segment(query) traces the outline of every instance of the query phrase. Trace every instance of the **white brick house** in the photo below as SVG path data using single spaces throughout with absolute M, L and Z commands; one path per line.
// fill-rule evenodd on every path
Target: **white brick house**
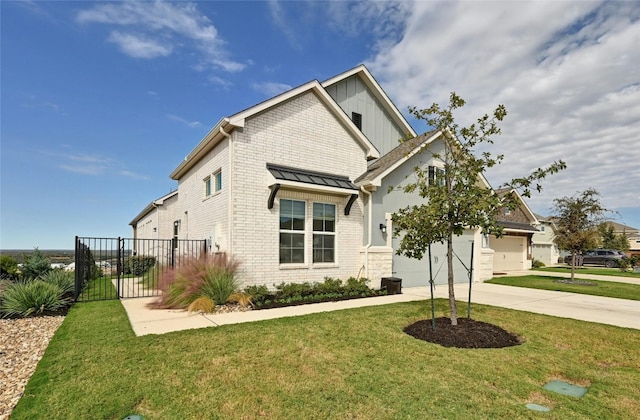
M 405 277 L 406 285 L 426 285 L 428 280 L 422 266 L 408 272 L 394 255 L 390 214 L 408 203 L 415 203 L 418 197 L 389 198 L 383 186 L 411 172 L 416 162 L 398 151 L 399 138 L 416 136 L 415 132 L 364 66 L 359 66 L 324 82 L 312 81 L 219 121 L 169 176 L 178 182 L 177 194 L 153 202 L 130 223 L 137 239 L 149 234 L 146 226 L 152 223 L 166 223 L 168 228 L 157 226 L 157 233 L 171 232 L 180 239 L 207 239 L 208 252 L 226 252 L 240 262 L 238 277 L 244 285 L 263 284 L 269 286 L 283 282 L 318 282 L 326 278 L 368 277 L 373 287 L 378 287 L 382 277 Z M 475 281 L 485 278 L 480 267 L 484 252 L 477 246 Z M 158 219 L 158 207 L 166 205 L 174 220 Z M 465 250 L 469 240 L 480 240 L 478 232 L 470 231 L 464 242 Z M 435 144 L 441 134 L 431 132 L 428 139 Z

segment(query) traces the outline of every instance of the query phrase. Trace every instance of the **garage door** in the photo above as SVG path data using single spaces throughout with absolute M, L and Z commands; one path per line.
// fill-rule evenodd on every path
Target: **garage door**
M 526 237 L 507 237 L 497 238 L 491 237 L 490 246 L 494 251 L 493 272 L 501 272 L 519 270 L 523 270 L 525 266 Z
M 418 260 L 394 254 L 393 257 L 393 276 L 402 279 L 402 287 L 416 287 L 429 285 L 429 265 L 428 256 L 426 253 L 422 260 Z M 447 284 L 447 273 L 446 244 L 436 243 L 432 245 L 432 261 L 433 279 L 436 284 Z M 468 267 L 470 266 L 471 252 L 471 246 L 473 239 L 473 232 L 469 231 L 461 236 L 454 238 L 453 248 L 455 253 L 464 263 Z M 459 283 L 468 282 L 468 274 L 467 270 L 459 260 L 454 256 L 453 267 L 454 265 L 454 282 Z M 398 249 L 401 239 L 400 237 L 393 237 L 393 246 L 394 250 Z

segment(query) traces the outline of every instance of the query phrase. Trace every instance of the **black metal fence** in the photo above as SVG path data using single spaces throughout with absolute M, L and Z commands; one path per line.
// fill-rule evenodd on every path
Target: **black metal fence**
M 183 261 L 207 256 L 206 242 L 202 240 L 156 239 L 104 238 L 76 237 L 75 252 L 75 301 L 87 301 L 156 296 L 161 293 L 158 287 L 159 278 L 164 270 L 180 265 Z

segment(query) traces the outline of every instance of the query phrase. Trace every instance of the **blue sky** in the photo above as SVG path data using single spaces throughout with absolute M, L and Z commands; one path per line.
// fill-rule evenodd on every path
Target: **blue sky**
M 168 175 L 218 120 L 312 79 L 324 80 L 364 62 L 401 111 L 412 105 L 425 108 L 436 102 L 446 105 L 449 92 L 455 91 L 468 101 L 458 118 L 463 125 L 504 103 L 509 112 L 501 135 L 488 150 L 505 154 L 504 163 L 487 174 L 493 186 L 562 158 L 570 168 L 546 181 L 543 192 L 527 201 L 535 212 L 548 216 L 553 200 L 592 187 L 600 191 L 603 206 L 619 211 L 617 221 L 640 229 L 640 2 L 481 2 L 277 2 L 62 2 L 2 1 L 1 10 L 1 122 L 0 249 L 72 249 L 74 236 L 131 237 L 129 222 L 151 201 L 178 187 Z M 426 128 L 409 119 L 419 133 Z

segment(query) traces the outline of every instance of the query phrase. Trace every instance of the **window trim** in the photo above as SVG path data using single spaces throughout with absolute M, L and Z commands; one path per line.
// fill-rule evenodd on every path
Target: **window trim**
M 203 179 L 204 186 L 204 190 L 203 193 L 205 199 L 209 198 L 212 194 L 212 191 L 211 176 L 208 176 Z
M 307 266 L 307 201 L 288 198 L 282 198 L 279 200 L 278 223 L 278 262 L 281 268 L 298 268 Z M 303 262 L 295 262 L 291 261 L 287 262 L 283 262 L 280 254 L 282 246 L 281 237 L 282 233 L 303 235 Z M 303 208 L 304 212 L 303 219 L 303 226 L 302 230 L 290 229 L 282 229 L 281 225 L 282 211 L 282 207 L 283 201 L 287 201 L 303 203 Z
M 337 261 L 337 252 L 336 248 L 337 238 L 336 230 L 337 220 L 337 206 L 335 203 L 317 202 L 313 201 L 312 204 L 311 220 L 312 228 L 311 262 L 315 265 L 335 265 Z M 333 237 L 333 248 L 331 248 L 333 252 L 333 261 L 315 261 L 315 254 L 316 250 L 315 243 L 315 235 L 322 236 L 329 236 Z M 321 230 L 315 230 L 315 209 L 316 205 L 323 205 L 323 214 L 326 206 L 333 206 L 333 231 Z M 330 249 L 323 247 L 319 250 L 324 251 Z
M 223 186 L 222 169 L 218 169 L 218 170 L 214 172 L 212 176 L 214 180 L 213 185 L 214 194 L 219 193 L 223 188 Z
M 437 185 L 444 185 L 445 181 L 444 177 L 445 175 L 445 169 L 440 166 L 432 164 L 428 166 L 428 186 Z

